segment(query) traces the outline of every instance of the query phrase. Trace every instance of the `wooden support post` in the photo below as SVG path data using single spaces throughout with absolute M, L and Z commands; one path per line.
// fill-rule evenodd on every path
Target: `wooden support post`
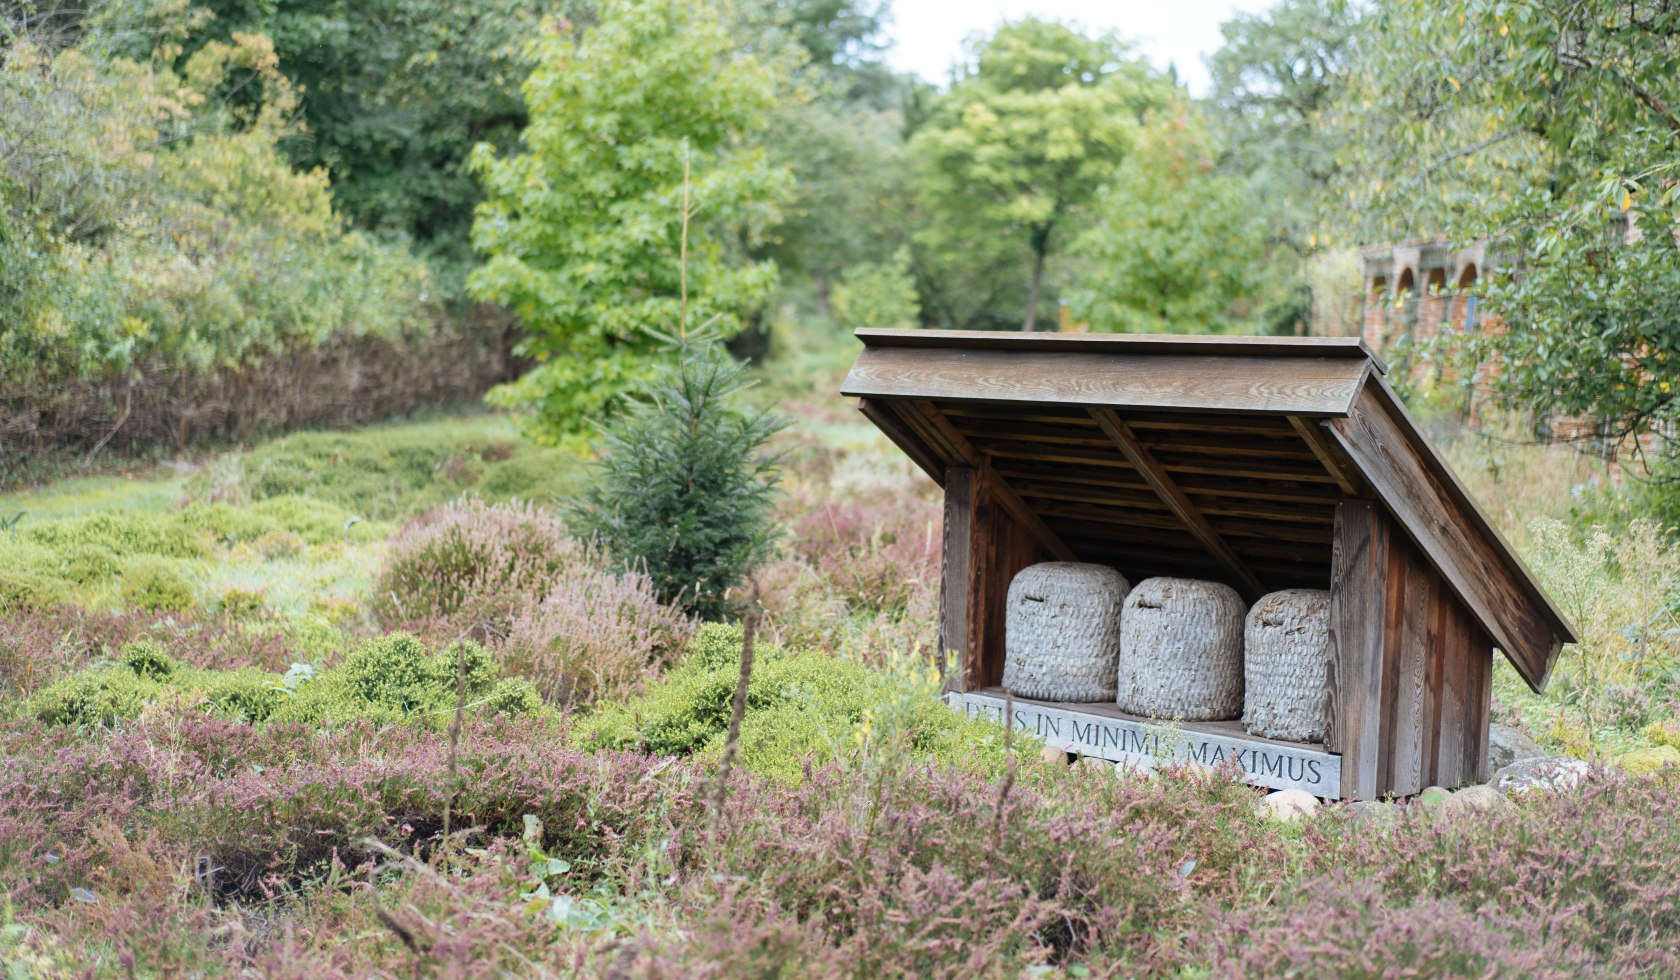
M 973 523 L 977 483 L 975 472 L 967 467 L 949 467 L 944 472 L 944 508 L 939 631 L 939 639 L 944 689 L 949 690 L 968 690 L 974 687 L 967 676 L 969 643 L 968 630 L 970 615 L 969 604 L 972 586 L 971 546 L 974 539 Z
M 1226 571 L 1235 577 L 1247 601 L 1252 603 L 1268 591 L 1263 584 L 1231 549 L 1122 419 L 1112 409 L 1092 408 L 1089 413 L 1159 498 Z
M 1043 546 L 1029 530 L 1014 520 L 980 470 L 952 465 L 945 470 L 944 550 L 941 583 L 940 624 L 941 649 L 955 652 L 955 669 L 946 673 L 946 690 L 972 691 L 1001 683 L 1005 650 L 1006 591 L 1018 570 L 1046 558 Z
M 1338 504 L 1335 517 L 1331 583 L 1329 691 L 1331 714 L 1326 748 L 1341 755 L 1342 797 L 1366 800 L 1378 799 L 1383 774 L 1379 772 L 1382 757 L 1383 639 L 1386 619 L 1390 526 L 1380 507 L 1366 501 L 1345 501 Z

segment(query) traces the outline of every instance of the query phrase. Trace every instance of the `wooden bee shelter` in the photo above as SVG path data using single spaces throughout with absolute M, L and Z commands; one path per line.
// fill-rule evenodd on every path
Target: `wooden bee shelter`
M 1016 725 L 1070 750 L 1123 762 L 1236 760 L 1256 785 L 1303 788 L 1321 797 L 1371 799 L 1486 779 L 1491 674 L 1495 647 L 1538 692 L 1574 630 L 1420 432 L 1384 379 L 1384 364 L 1358 339 L 1033 334 L 905 330 L 859 330 L 864 348 L 841 389 L 871 421 L 945 490 L 940 644 L 955 655 L 949 699 L 968 713 L 1001 717 L 1008 703 Z M 1329 590 L 1328 726 L 1322 742 L 1286 742 L 1248 734 L 1237 721 L 1185 722 L 1129 716 L 1115 705 L 1008 698 L 1003 690 L 1005 597 L 1016 572 L 1045 560 L 1102 564 L 1132 581 L 1171 575 L 1225 583 L 1249 603 L 1283 588 Z

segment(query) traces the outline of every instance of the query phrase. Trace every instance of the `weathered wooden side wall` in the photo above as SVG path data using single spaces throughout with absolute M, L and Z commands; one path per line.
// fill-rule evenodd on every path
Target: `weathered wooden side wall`
M 971 690 L 1001 684 L 1005 657 L 1004 622 L 1008 586 L 1017 572 L 1029 565 L 1051 559 L 1035 534 L 1013 517 L 994 491 L 988 460 L 979 467 L 949 467 L 945 470 L 944 555 L 941 589 L 941 649 L 959 651 L 956 676 L 947 678 L 948 689 Z
M 1338 505 L 1333 546 L 1330 683 L 1332 719 L 1326 748 L 1341 755 L 1342 797 L 1362 799 L 1414 794 L 1431 785 L 1453 786 L 1486 778 L 1487 726 L 1491 689 L 1492 643 L 1468 611 L 1378 503 L 1351 499 Z

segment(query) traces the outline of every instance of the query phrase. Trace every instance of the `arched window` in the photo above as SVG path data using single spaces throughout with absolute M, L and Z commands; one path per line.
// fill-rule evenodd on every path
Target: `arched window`
M 1462 295 L 1459 301 L 1463 306 L 1462 330 L 1467 333 L 1477 332 L 1479 327 L 1479 319 L 1477 297 L 1472 291 L 1480 274 L 1475 263 L 1467 263 L 1459 275 L 1458 290 Z

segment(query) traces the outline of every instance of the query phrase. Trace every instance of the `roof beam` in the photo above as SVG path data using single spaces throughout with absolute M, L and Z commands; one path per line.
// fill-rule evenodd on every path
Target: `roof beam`
M 950 463 L 974 468 L 987 489 L 1010 516 L 1029 531 L 1050 554 L 1060 561 L 1073 562 L 1078 560 L 1077 556 L 1009 486 L 993 469 L 990 458 L 979 452 L 930 401 L 916 401 L 911 403 L 891 402 L 906 423 L 921 431 L 927 442 L 938 450 L 944 450 Z
M 937 450 L 926 445 L 914 432 L 907 428 L 886 402 L 877 399 L 863 398 L 858 401 L 858 410 L 896 445 L 919 467 L 937 483 L 943 486 L 945 479 L 944 468 L 937 456 Z
M 1157 495 L 1219 564 L 1238 580 L 1247 600 L 1252 603 L 1267 591 L 1262 583 L 1233 551 L 1161 465 L 1114 410 L 1105 408 L 1091 408 L 1090 414 Z
M 1362 496 L 1363 482 L 1357 468 L 1319 425 L 1316 421 L 1292 415 L 1287 417 L 1290 424 L 1318 458 L 1343 493 L 1350 497 Z

